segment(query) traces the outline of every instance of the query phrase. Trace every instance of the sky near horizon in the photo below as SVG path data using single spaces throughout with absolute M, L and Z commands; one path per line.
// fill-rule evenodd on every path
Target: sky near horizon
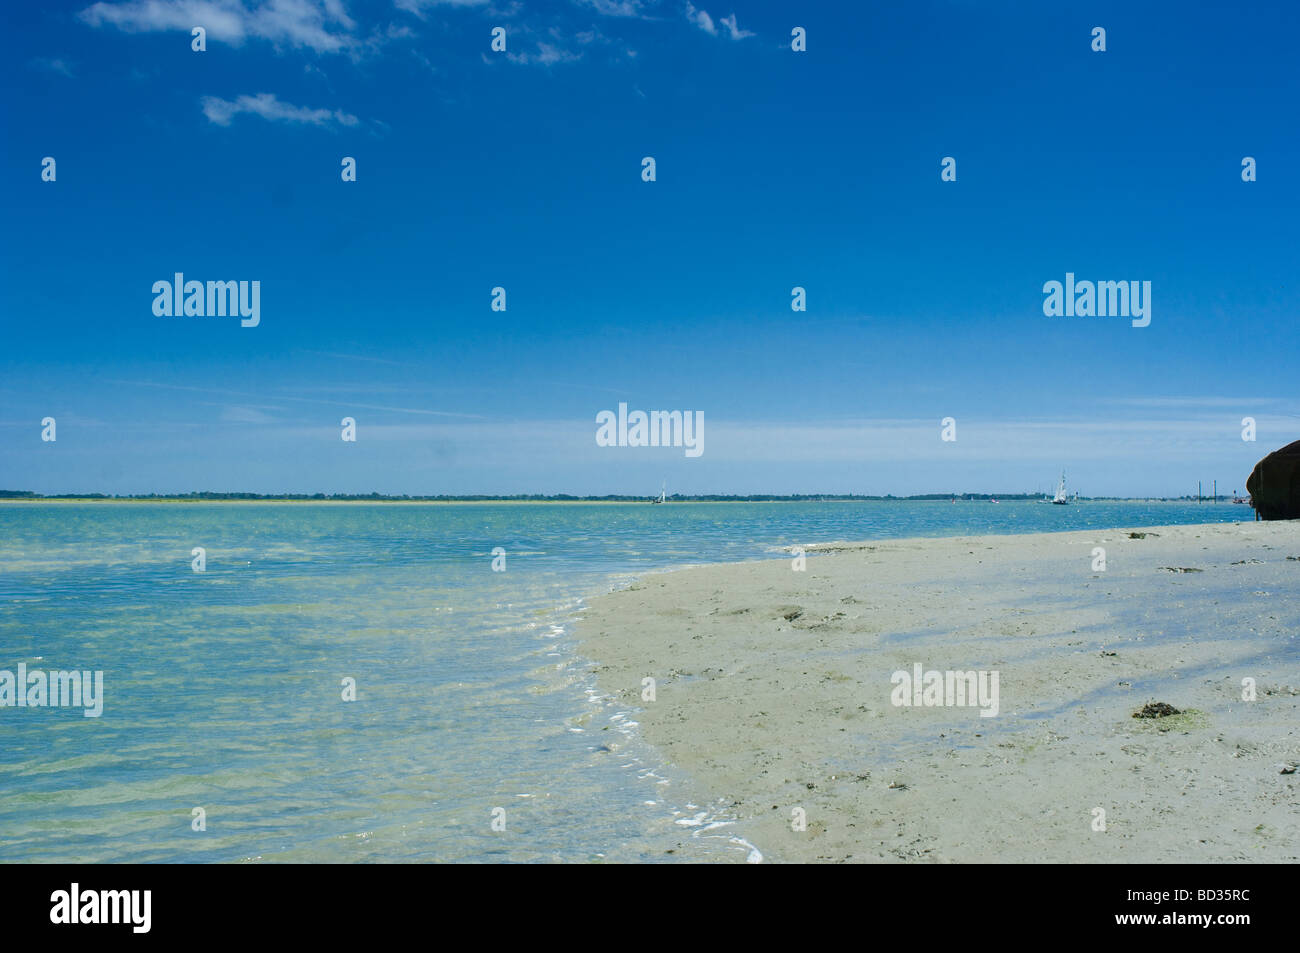
M 0 171 L 0 488 L 47 492 L 658 493 L 892 493 L 1049 491 L 1064 467 L 1071 488 L 1087 495 L 1185 495 L 1217 478 L 1221 494 L 1242 488 L 1256 459 L 1300 437 L 1300 288 L 1297 5 L 915 2 L 902 4 L 690 3 L 673 0 L 374 0 L 109 0 L 4 4 Z M 180 272 L 189 280 L 260 281 L 260 319 L 155 315 L 153 285 Z M 597 413 L 629 409 L 702 412 L 704 450 L 597 446 Z M 1149 327 L 1122 317 L 1045 316 L 1043 283 L 1076 280 L 1151 282 Z M 342 157 L 356 158 L 356 181 L 341 181 Z M 356 419 L 356 442 L 341 440 L 341 418 Z M 793 287 L 806 289 L 807 311 L 791 311 Z M 807 50 L 791 50 L 792 28 L 805 28 Z M 943 157 L 956 159 L 956 181 L 941 180 Z M 41 440 L 44 417 L 56 418 L 57 440 Z M 206 50 L 192 50 L 192 26 L 206 29 Z M 492 288 L 506 289 L 506 311 L 492 311 Z M 1242 440 L 1242 418 L 1255 418 L 1257 440 Z M 1242 181 L 1245 156 L 1255 158 L 1257 181 Z M 493 27 L 505 29 L 506 50 L 491 50 Z M 655 181 L 642 181 L 644 156 L 655 157 Z M 43 158 L 55 158 L 55 181 L 42 181 Z

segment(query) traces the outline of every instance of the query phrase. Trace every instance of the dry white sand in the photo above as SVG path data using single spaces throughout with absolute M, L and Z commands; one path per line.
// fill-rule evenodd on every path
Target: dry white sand
M 773 860 L 814 861 L 1293 862 L 1300 858 L 1300 774 L 1281 772 L 1300 761 L 1300 523 L 1273 522 L 1150 528 L 1050 534 L 902 540 L 810 547 L 805 572 L 794 571 L 791 559 L 703 567 L 647 576 L 630 587 L 595 599 L 577 631 L 602 688 L 635 708 L 646 739 L 688 775 L 702 804 L 723 799 L 740 819 L 738 830 Z M 907 707 L 891 704 L 891 674 L 918 664 L 926 669 L 998 671 L 1000 711 L 982 718 L 977 707 Z M 1149 701 L 1168 702 L 1185 714 L 1146 721 L 1130 716 Z M 656 678 L 656 701 L 641 701 L 644 677 Z M 1093 571 L 1095 546 L 1106 549 L 1106 570 Z M 1243 700 L 1243 678 L 1255 681 L 1255 700 Z M 806 813 L 806 830 L 794 830 L 795 807 Z

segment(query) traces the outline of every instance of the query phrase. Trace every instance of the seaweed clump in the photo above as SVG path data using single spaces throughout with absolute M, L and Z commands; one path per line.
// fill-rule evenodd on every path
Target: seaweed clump
M 1132 717 L 1137 718 L 1159 718 L 1182 714 L 1181 711 L 1166 703 L 1162 702 L 1156 702 L 1154 703 L 1148 703 L 1139 711 L 1133 713 Z

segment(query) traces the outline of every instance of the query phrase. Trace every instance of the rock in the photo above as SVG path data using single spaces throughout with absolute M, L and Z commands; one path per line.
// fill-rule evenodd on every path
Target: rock
M 1257 518 L 1267 520 L 1300 519 L 1300 441 L 1296 441 L 1269 454 L 1256 464 L 1246 483 L 1246 487 Z
M 1181 711 L 1166 703 L 1160 702 L 1156 703 L 1148 703 L 1140 711 L 1133 713 L 1132 717 L 1137 718 L 1159 718 L 1182 714 Z

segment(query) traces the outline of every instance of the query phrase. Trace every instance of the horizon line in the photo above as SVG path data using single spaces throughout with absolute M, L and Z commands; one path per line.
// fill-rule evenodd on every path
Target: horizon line
M 281 493 L 267 494 L 237 491 L 191 491 L 184 493 L 149 493 L 111 494 L 90 492 L 45 494 L 23 490 L 0 490 L 0 502 L 27 501 L 87 501 L 108 500 L 236 502 L 248 501 L 327 502 L 616 502 L 641 502 L 657 499 L 655 495 L 612 493 L 608 494 L 528 493 L 504 494 L 407 494 L 355 493 Z M 1050 498 L 1043 492 L 966 491 L 907 495 L 838 493 L 744 494 L 704 493 L 667 495 L 666 500 L 676 502 L 729 502 L 906 501 L 982 500 L 1037 501 Z M 1231 501 L 1235 499 L 1248 502 L 1249 498 L 1227 493 L 1209 495 L 1153 496 L 1087 496 L 1079 494 L 1070 497 L 1071 501 Z

